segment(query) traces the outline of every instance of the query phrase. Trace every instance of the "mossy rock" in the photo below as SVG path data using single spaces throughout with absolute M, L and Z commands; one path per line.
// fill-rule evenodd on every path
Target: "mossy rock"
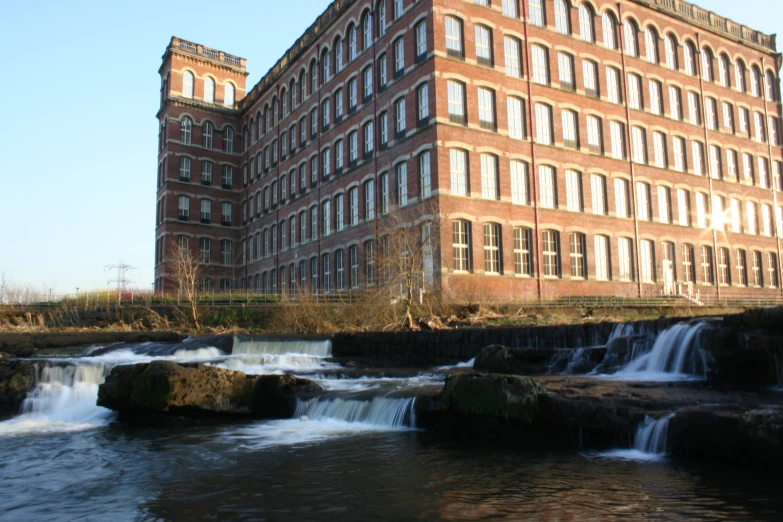
M 529 377 L 499 374 L 465 374 L 448 377 L 441 398 L 440 409 L 452 413 L 492 416 L 526 422 L 531 422 L 538 406 L 539 394 L 540 390 L 537 383 Z

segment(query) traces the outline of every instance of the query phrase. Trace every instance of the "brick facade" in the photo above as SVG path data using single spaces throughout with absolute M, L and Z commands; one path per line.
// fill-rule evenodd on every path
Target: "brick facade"
M 684 293 L 713 296 L 777 295 L 780 291 L 781 163 L 779 65 L 774 39 L 678 0 L 625 0 L 620 2 L 549 0 L 380 0 L 336 0 L 246 96 L 244 60 L 174 38 L 160 67 L 163 84 L 156 259 L 157 288 L 166 288 L 165 243 L 185 235 L 194 249 L 210 238 L 212 253 L 206 274 L 211 288 L 234 286 L 271 294 L 306 284 L 328 293 L 364 285 L 370 248 L 375 248 L 386 207 L 437 209 L 444 221 L 429 280 L 454 296 L 467 293 L 514 299 L 574 295 L 652 295 Z M 212 199 L 212 223 L 203 225 L 198 217 L 202 198 Z M 206 76 L 216 79 L 215 103 L 203 102 Z M 193 119 L 191 145 L 181 143 L 184 116 Z M 234 83 L 236 104 L 225 108 L 222 87 Z M 190 196 L 190 216 L 186 222 L 177 210 L 181 195 Z M 202 147 L 205 121 L 214 124 L 212 149 Z M 212 185 L 201 183 L 202 162 L 213 162 Z M 233 168 L 232 187 L 221 188 L 222 166 Z M 231 223 L 220 224 L 221 204 L 232 203 Z M 180 179 L 181 157 L 191 157 L 191 176 Z M 234 129 L 233 152 L 224 152 L 224 132 Z M 221 258 L 221 241 L 232 242 L 232 259 Z M 183 76 L 186 70 L 195 76 L 192 97 Z

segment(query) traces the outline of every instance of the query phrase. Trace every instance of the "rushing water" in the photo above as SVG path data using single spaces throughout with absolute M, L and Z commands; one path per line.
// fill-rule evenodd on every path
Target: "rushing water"
M 617 458 L 620 453 L 530 452 L 520 449 L 477 444 L 448 445 L 415 428 L 416 393 L 442 387 L 446 372 L 471 371 L 472 361 L 424 372 L 347 369 L 327 359 L 331 348 L 324 342 L 307 343 L 242 341 L 239 352 L 228 356 L 216 348 L 143 344 L 96 350 L 84 357 L 41 362 L 38 385 L 30 394 L 20 415 L 0 425 L 0 521 L 50 520 L 175 521 L 208 520 L 633 520 L 637 519 L 778 520 L 783 507 L 778 484 L 749 472 L 697 467 L 664 459 L 667 418 L 645 420 L 638 428 L 633 451 L 650 458 Z M 115 414 L 95 405 L 98 386 L 115 365 L 162 359 L 202 362 L 257 373 L 289 373 L 317 380 L 328 392 L 321 398 L 300 402 L 294 419 L 267 421 L 243 421 L 207 426 L 144 428 L 111 422 Z
M 648 416 L 640 423 L 635 434 L 633 448 L 631 449 L 619 449 L 597 454 L 603 457 L 645 461 L 656 461 L 664 459 L 666 455 L 668 426 L 673 413 L 657 419 Z

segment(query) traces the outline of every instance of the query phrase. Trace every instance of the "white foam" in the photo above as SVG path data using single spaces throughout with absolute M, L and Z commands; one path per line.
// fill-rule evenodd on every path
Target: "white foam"
M 467 368 L 474 368 L 475 358 L 473 358 L 468 361 L 459 363 L 453 365 L 449 365 L 441 366 L 435 368 L 436 371 L 446 371 L 454 369 Z

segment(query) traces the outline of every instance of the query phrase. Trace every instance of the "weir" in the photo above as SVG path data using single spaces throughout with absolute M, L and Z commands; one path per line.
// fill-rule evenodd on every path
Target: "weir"
M 709 323 L 703 322 L 683 323 L 671 326 L 657 336 L 651 350 L 647 353 L 633 354 L 631 362 L 616 375 L 636 380 L 664 380 L 689 376 L 706 377 L 707 361 L 700 344 L 700 333 Z
M 375 397 L 369 400 L 360 400 L 337 398 L 327 399 L 323 398 L 297 402 L 296 417 L 305 417 L 309 420 L 337 420 L 352 423 L 363 423 L 391 428 L 416 427 L 414 406 L 416 398 L 397 398 Z
M 237 355 L 280 354 L 305 354 L 314 356 L 325 357 L 331 356 L 332 352 L 332 344 L 330 340 L 283 339 L 278 339 L 248 338 L 244 336 L 235 336 L 232 354 Z

